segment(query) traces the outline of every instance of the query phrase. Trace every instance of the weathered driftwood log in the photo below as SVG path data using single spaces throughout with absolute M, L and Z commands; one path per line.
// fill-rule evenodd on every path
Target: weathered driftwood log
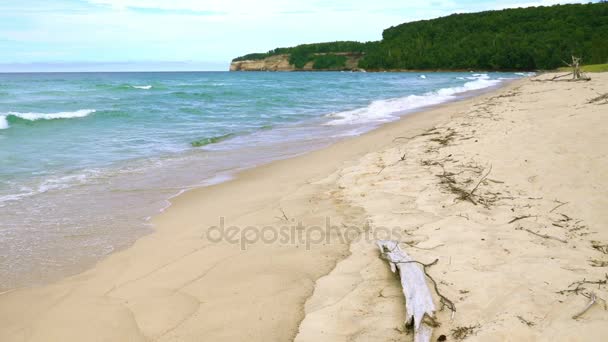
M 376 242 L 380 249 L 382 257 L 388 262 L 393 273 L 399 270 L 399 274 L 402 287 L 406 302 L 406 324 L 413 324 L 414 330 L 414 341 L 419 342 L 427 342 L 431 340 L 434 318 L 435 306 L 428 286 L 426 282 L 425 273 L 421 270 L 420 265 L 403 252 L 396 241 L 386 240 L 380 240 Z
M 586 81 L 590 80 L 590 78 L 584 74 L 581 70 L 580 63 L 581 65 L 582 58 L 573 56 L 571 56 L 572 60 L 572 63 L 570 63 L 564 62 L 564 63 L 572 68 L 572 73 L 571 71 L 573 81 L 583 80 Z

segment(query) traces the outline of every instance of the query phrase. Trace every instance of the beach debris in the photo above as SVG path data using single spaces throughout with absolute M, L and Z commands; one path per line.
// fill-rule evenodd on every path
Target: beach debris
M 534 322 L 527 320 L 521 316 L 519 315 L 516 317 L 523 323 L 530 327 L 534 326 L 535 324 Z
M 439 292 L 436 281 L 427 273 L 426 268 L 436 264 L 438 259 L 428 265 L 415 260 L 408 256 L 400 247 L 398 242 L 391 240 L 378 240 L 377 243 L 381 253 L 381 257 L 388 262 L 392 272 L 398 272 L 403 291 L 406 301 L 406 325 L 414 327 L 414 341 L 430 341 L 432 334 L 433 328 L 440 325 L 434 318 L 435 307 L 430 290 L 426 282 L 425 275 L 432 282 L 436 293 L 440 298 L 442 305 L 442 310 L 445 305 L 454 313 L 456 308 L 453 303 Z
M 608 267 L 608 261 L 600 260 L 596 259 L 593 259 L 589 260 L 591 266 L 594 267 Z
M 594 98 L 588 101 L 589 104 L 597 103 L 600 104 L 608 104 L 608 93 L 601 95 Z
M 283 217 L 276 216 L 275 218 L 289 222 L 290 220 L 289 218 L 286 214 L 282 207 L 279 207 L 280 212 L 281 210 L 282 216 Z
M 588 81 L 592 79 L 584 74 L 581 70 L 580 65 L 582 61 L 582 57 L 576 57 L 572 55 L 571 57 L 572 61 L 571 63 L 566 62 L 562 60 L 564 64 L 572 68 L 571 72 L 563 75 L 559 75 L 552 78 L 551 80 L 557 80 L 569 76 L 573 77 L 568 81 Z
M 567 289 L 556 292 L 563 295 L 573 293 L 576 294 L 581 294 L 585 295 L 586 285 L 598 285 L 598 289 L 602 289 L 600 288 L 608 283 L 608 273 L 606 273 L 604 279 L 600 279 L 595 281 L 592 281 L 584 279 L 581 281 L 577 281 L 570 284 Z
M 594 292 L 590 292 L 589 294 L 589 298 L 590 300 L 586 306 L 578 313 L 572 316 L 573 319 L 577 319 L 579 318 L 585 313 L 595 304 L 597 300 L 597 296 Z
M 516 217 L 508 222 L 508 224 L 510 224 L 516 222 L 516 221 L 524 219 L 534 217 L 538 217 L 534 215 L 522 215 L 524 216 L 520 216 Z
M 558 204 L 559 202 L 559 204 L 550 210 L 549 213 L 555 212 L 554 211 L 562 206 L 567 205 L 565 204 L 569 204 L 569 202 L 564 202 L 556 201 Z
M 542 234 L 538 233 L 526 228 L 520 227 L 519 227 L 515 229 L 518 230 L 523 230 L 528 232 L 529 233 L 542 238 L 546 239 L 550 239 L 558 241 L 565 244 L 567 243 L 567 241 L 563 239 L 556 237 L 544 234 Z
M 454 329 L 452 329 L 452 337 L 457 340 L 463 340 L 469 336 L 475 333 L 475 331 L 480 327 L 477 323 L 477 325 L 458 327 Z
M 441 179 L 440 184 L 442 185 L 453 194 L 457 195 L 456 200 L 467 201 L 475 205 L 481 204 L 487 208 L 497 198 L 486 198 L 480 195 L 475 194 L 479 187 L 488 177 L 492 170 L 492 165 L 490 165 L 488 171 L 480 178 L 476 184 L 470 191 L 459 185 L 457 183 L 455 176 L 463 172 L 458 173 L 446 172 L 445 168 L 443 169 L 443 173 L 436 176 Z M 468 179 L 463 183 L 472 183 L 473 179 Z
M 400 158 L 400 159 L 393 163 L 389 165 L 385 165 L 381 167 L 377 174 L 378 175 L 385 169 L 389 167 L 395 166 L 397 164 L 406 160 L 406 153 L 404 153 Z
M 608 254 L 608 244 L 603 243 L 599 241 L 591 241 L 592 247 L 593 248 L 600 252 L 604 254 Z

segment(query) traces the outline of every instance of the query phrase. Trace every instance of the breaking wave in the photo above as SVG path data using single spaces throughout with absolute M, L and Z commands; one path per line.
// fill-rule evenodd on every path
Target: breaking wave
M 386 122 L 396 120 L 399 113 L 406 111 L 439 104 L 455 99 L 457 95 L 465 92 L 483 89 L 499 84 L 501 80 L 493 80 L 486 74 L 473 74 L 472 77 L 467 77 L 470 81 L 461 86 L 441 89 L 437 91 L 430 92 L 420 95 L 411 95 L 400 98 L 373 101 L 369 106 L 353 110 L 330 114 L 326 117 L 333 119 L 325 124 L 327 125 L 352 125 L 373 122 Z
M 23 112 L 16 112 L 0 113 L 0 129 L 6 129 L 10 127 L 8 120 L 11 117 L 17 118 L 30 121 L 59 119 L 80 118 L 85 117 L 97 111 L 93 109 L 82 109 L 77 111 L 69 112 L 45 113 Z

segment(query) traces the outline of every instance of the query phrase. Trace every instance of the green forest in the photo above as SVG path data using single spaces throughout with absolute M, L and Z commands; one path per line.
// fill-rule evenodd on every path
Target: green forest
M 279 48 L 263 53 L 245 55 L 234 60 L 262 59 L 276 54 L 289 54 L 291 64 L 300 69 L 309 61 L 315 61 L 315 69 L 339 67 L 344 61 L 331 53 L 342 52 L 360 53 L 364 56 L 359 62 L 359 67 L 368 70 L 425 69 L 447 69 L 522 70 L 554 69 L 561 66 L 573 55 L 582 57 L 584 64 L 608 63 L 608 3 L 597 3 L 562 5 L 511 9 L 452 15 L 436 19 L 406 23 L 384 30 L 381 41 L 364 43 L 348 41 L 301 45 L 289 48 Z M 319 58 L 319 54 L 328 54 L 328 57 Z

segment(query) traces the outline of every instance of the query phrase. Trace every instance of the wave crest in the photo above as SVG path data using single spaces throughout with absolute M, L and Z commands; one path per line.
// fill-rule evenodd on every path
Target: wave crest
M 9 125 L 5 115 L 0 115 L 0 129 L 5 129 L 9 128 Z
M 11 117 L 19 118 L 25 120 L 31 121 L 44 120 L 62 119 L 75 118 L 80 118 L 85 117 L 97 111 L 93 109 L 82 109 L 77 111 L 69 112 L 45 113 L 25 112 L 27 113 L 16 112 L 12 112 L 4 113 L 0 114 L 0 129 L 6 129 L 10 127 L 8 122 L 8 118 Z
M 342 112 L 329 114 L 328 117 L 335 118 L 325 124 L 327 125 L 349 125 L 362 124 L 372 122 L 379 122 L 377 123 L 392 121 L 398 118 L 399 113 L 406 111 L 439 104 L 452 100 L 459 94 L 471 91 L 483 89 L 499 84 L 502 80 L 493 80 L 486 74 L 473 74 L 472 77 L 466 77 L 471 80 L 465 83 L 461 86 L 441 89 L 437 91 L 430 92 L 420 95 L 410 95 L 405 97 L 392 99 L 372 101 L 368 107 Z

